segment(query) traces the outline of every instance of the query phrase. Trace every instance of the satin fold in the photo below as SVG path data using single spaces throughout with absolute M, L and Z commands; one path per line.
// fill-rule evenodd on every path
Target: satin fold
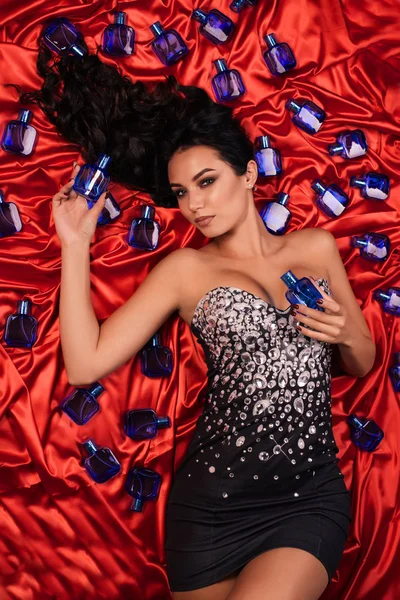
M 399 178 L 400 122 L 399 10 L 396 3 L 298 0 L 261 1 L 237 15 L 229 10 L 229 0 L 217 6 L 237 24 L 231 42 L 218 48 L 199 34 L 199 24 L 190 18 L 194 4 L 185 0 L 126 1 L 62 0 L 51 7 L 46 0 L 3 0 L 0 7 L 0 95 L 1 133 L 9 120 L 17 118 L 19 106 L 16 90 L 3 84 L 14 83 L 28 91 L 40 87 L 41 81 L 36 71 L 37 39 L 48 16 L 67 16 L 81 30 L 91 51 L 96 51 L 113 9 L 124 10 L 136 34 L 134 56 L 117 62 L 123 73 L 145 82 L 160 81 L 170 72 L 183 84 L 197 84 L 212 94 L 211 79 L 217 73 L 212 61 L 225 57 L 229 68 L 239 69 L 248 92 L 232 106 L 252 138 L 267 133 L 282 155 L 283 173 L 279 178 L 258 179 L 255 200 L 258 209 L 281 190 L 290 194 L 291 232 L 305 227 L 324 227 L 335 236 L 350 282 L 377 345 L 376 365 L 364 379 L 347 376 L 334 360 L 332 403 L 334 435 L 340 451 L 340 466 L 352 498 L 353 519 L 342 562 L 322 600 L 397 600 L 400 596 L 398 569 L 399 543 L 400 416 L 399 395 L 394 393 L 387 372 L 400 345 L 399 320 L 385 313 L 372 296 L 374 289 L 400 285 Z M 100 399 L 101 411 L 86 425 L 78 428 L 58 407 L 70 391 L 63 362 L 59 336 L 58 307 L 60 284 L 61 250 L 51 213 L 51 197 L 70 176 L 73 160 L 80 159 L 77 147 L 60 137 L 38 108 L 34 106 L 32 124 L 38 131 L 37 149 L 31 157 L 21 158 L 0 150 L 0 182 L 6 201 L 17 203 L 24 228 L 17 235 L 0 239 L 0 333 L 2 337 L 7 316 L 15 312 L 18 300 L 25 295 L 33 301 L 32 315 L 38 319 L 38 339 L 32 349 L 9 348 L 0 337 L 0 597 L 5 600 L 121 600 L 170 600 L 164 551 L 166 501 L 176 469 L 181 464 L 203 406 L 206 383 L 204 354 L 187 325 L 173 314 L 160 329 L 161 341 L 173 351 L 174 366 L 170 378 L 153 380 L 141 375 L 139 354 L 101 381 L 106 390 Z M 111 183 L 112 192 L 123 210 L 118 221 L 97 229 L 91 248 L 92 301 L 100 324 L 134 293 L 149 271 L 170 252 L 183 246 L 199 248 L 208 241 L 185 221 L 178 209 L 155 209 L 161 229 L 160 246 L 151 254 L 134 250 L 125 243 L 131 222 L 149 197 Z M 83 470 L 78 443 L 89 437 L 113 450 L 123 466 L 119 475 L 103 485 L 95 484 Z M 163 477 L 159 498 L 138 514 L 129 510 L 131 499 L 124 490 L 126 474 L 133 465 L 155 469 Z M 170 416 L 172 426 L 149 441 L 135 442 L 124 435 L 122 420 L 125 410 L 150 406 L 161 416 Z M 156 21 L 176 29 L 188 43 L 189 55 L 171 68 L 163 67 L 152 51 L 150 25 Z M 319 133 L 313 137 L 296 128 L 284 104 L 290 98 L 304 97 L 323 107 L 328 116 Z M 374 419 L 384 430 L 385 438 L 374 453 L 361 452 L 350 440 L 346 417 L 352 412 Z M 316 179 L 340 185 L 351 197 L 351 204 L 340 219 L 330 219 L 317 208 L 311 182 Z M 285 77 L 272 77 L 263 60 L 267 32 L 292 46 L 298 67 Z M 341 130 L 362 128 L 370 145 L 367 156 L 351 161 L 329 157 L 327 147 Z M 364 200 L 358 191 L 349 187 L 350 177 L 372 170 L 387 173 L 393 187 L 388 202 Z M 392 252 L 384 264 L 365 261 L 350 244 L 350 237 L 371 231 L 390 236 Z

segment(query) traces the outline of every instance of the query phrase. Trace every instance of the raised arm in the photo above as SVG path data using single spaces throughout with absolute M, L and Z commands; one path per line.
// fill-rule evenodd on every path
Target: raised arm
M 63 248 L 61 293 L 60 302 L 60 333 L 65 366 L 70 384 L 75 385 L 84 385 L 94 382 L 117 369 L 137 353 L 172 313 L 179 308 L 181 273 L 185 251 L 177 250 L 157 264 L 130 298 L 113 313 L 100 327 L 93 308 L 90 296 L 90 281 L 89 248 L 80 245 Z
M 129 300 L 115 311 L 100 327 L 92 305 L 90 293 L 90 244 L 97 225 L 97 221 L 105 202 L 104 193 L 89 211 L 86 199 L 76 194 L 72 188 L 74 178 L 80 169 L 77 163 L 73 168 L 71 180 L 52 198 L 52 212 L 57 233 L 61 241 L 62 251 L 60 306 L 60 333 L 63 356 L 69 382 L 73 385 L 82 385 L 91 383 L 113 371 L 130 359 L 148 341 L 170 314 L 179 308 L 181 275 L 187 258 L 194 251 L 189 249 L 177 250 L 161 261 L 150 273 Z

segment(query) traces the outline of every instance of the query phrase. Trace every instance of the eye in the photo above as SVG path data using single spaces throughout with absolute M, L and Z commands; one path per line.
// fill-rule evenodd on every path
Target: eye
M 202 184 L 207 182 L 211 182 L 212 183 L 216 180 L 213 178 L 209 178 L 202 180 L 201 183 Z M 208 185 L 206 186 L 201 185 L 203 186 L 201 187 L 207 187 L 210 184 L 208 183 Z
M 215 181 L 215 178 L 207 178 L 200 181 L 200 186 L 203 187 L 207 187 Z M 175 195 L 178 199 L 184 197 L 182 196 L 186 193 L 184 189 L 178 189 L 175 193 Z M 202 185 L 205 184 L 207 185 Z

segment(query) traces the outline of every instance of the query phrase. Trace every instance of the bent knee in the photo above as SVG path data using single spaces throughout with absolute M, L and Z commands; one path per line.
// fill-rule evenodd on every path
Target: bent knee
M 296 548 L 285 547 L 274 549 L 264 552 L 253 559 L 245 566 L 239 575 L 232 591 L 228 596 L 226 600 L 266 600 L 270 599 L 277 600 L 318 600 L 328 584 L 329 580 L 328 572 L 320 560 L 310 552 Z

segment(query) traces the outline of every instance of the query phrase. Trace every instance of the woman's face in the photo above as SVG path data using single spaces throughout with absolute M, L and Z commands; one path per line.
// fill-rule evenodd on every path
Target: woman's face
M 168 173 L 171 189 L 177 198 L 179 207 L 185 218 L 202 232 L 206 237 L 213 238 L 221 235 L 232 229 L 244 219 L 250 206 L 254 206 L 252 188 L 257 178 L 257 166 L 255 161 L 249 161 L 246 174 L 238 176 L 230 165 L 221 159 L 215 150 L 207 146 L 196 146 L 189 149 L 176 152 L 169 163 Z M 205 220 L 195 221 L 203 217 L 211 217 Z

